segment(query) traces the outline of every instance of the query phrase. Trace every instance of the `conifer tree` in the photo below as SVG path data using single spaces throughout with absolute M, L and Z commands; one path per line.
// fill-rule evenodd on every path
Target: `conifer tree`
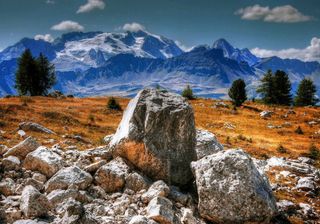
M 277 70 L 274 76 L 274 81 L 273 79 L 274 85 L 274 96 L 275 104 L 284 105 L 290 105 L 292 102 L 291 87 L 291 83 L 289 77 L 284 71 L 278 70 Z
M 231 87 L 229 90 L 228 94 L 232 101 L 235 106 L 241 106 L 243 102 L 244 102 L 247 100 L 246 89 L 246 85 L 243 79 L 238 79 L 233 82 Z
M 36 62 L 29 49 L 26 49 L 18 60 L 18 68 L 16 72 L 16 83 L 15 87 L 18 91 L 19 95 L 34 95 L 33 89 L 32 87 L 35 79 L 38 72 L 37 70 L 37 66 Z
M 259 93 L 262 95 L 262 99 L 264 103 L 268 104 L 272 104 L 275 103 L 274 92 L 274 80 L 273 75 L 271 70 L 268 70 L 267 72 L 261 80 L 261 83 L 257 90 L 257 93 Z
M 303 106 L 314 105 L 318 102 L 318 100 L 315 96 L 316 92 L 316 87 L 311 79 L 306 79 L 305 77 L 300 83 L 298 87 L 297 94 L 295 98 L 295 105 L 299 106 Z
M 37 94 L 35 95 L 45 95 L 47 94 L 49 89 L 56 83 L 55 70 L 54 65 L 50 63 L 47 57 L 45 57 L 41 52 L 38 58 L 37 57 L 38 75 L 38 81 L 39 82 L 35 83 L 35 87 Z
M 195 96 L 193 95 L 193 91 L 190 86 L 191 85 L 187 85 L 187 86 L 183 91 L 181 95 L 186 98 L 190 100 L 195 99 Z

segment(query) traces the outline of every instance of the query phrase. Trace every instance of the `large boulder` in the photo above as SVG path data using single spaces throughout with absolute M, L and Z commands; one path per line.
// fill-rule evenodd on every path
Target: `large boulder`
M 197 129 L 196 132 L 196 148 L 197 160 L 198 160 L 208 155 L 210 155 L 219 151 L 223 150 L 223 146 L 218 142 L 214 134 L 206 130 Z
M 40 146 L 37 141 L 33 138 L 32 137 L 28 137 L 17 145 L 7 151 L 4 155 L 4 157 L 13 156 L 15 156 L 22 160 L 26 157 L 27 154 L 35 150 Z
M 71 166 L 73 167 L 68 167 L 60 170 L 53 176 L 47 182 L 45 186 L 46 192 L 50 192 L 57 189 L 67 189 L 70 185 L 74 185 L 79 188 L 77 189 L 83 190 L 90 186 L 90 183 L 91 185 L 93 179 L 91 175 L 88 173 L 82 170 L 79 167 L 75 166 Z
M 105 165 L 99 168 L 97 172 L 96 171 L 95 179 L 96 183 L 101 187 L 107 192 L 114 192 L 122 190 L 122 189 L 125 185 L 125 178 L 128 176 L 130 169 L 129 167 L 122 158 L 118 157 Z
M 22 192 L 20 204 L 20 208 L 26 217 L 31 218 L 39 217 L 47 215 L 48 210 L 50 210 L 50 205 L 48 200 L 46 196 L 40 193 L 37 189 L 32 186 L 28 185 L 29 186 L 26 186 Z
M 49 178 L 54 175 L 57 171 L 63 167 L 63 161 L 61 157 L 57 154 L 47 148 L 42 146 L 27 155 L 25 159 L 23 164 L 24 168 L 28 170 L 37 171 L 45 175 Z
M 230 223 L 242 223 L 247 221 L 268 222 L 274 216 L 277 211 L 276 203 L 270 186 L 267 180 L 264 179 L 255 166 L 252 160 L 246 153 L 241 150 L 228 150 L 219 152 L 203 158 L 195 162 L 192 162 L 191 166 L 195 175 L 199 201 L 198 205 L 200 214 L 205 219 L 215 222 L 221 223 L 225 222 Z
M 113 153 L 117 156 L 123 157 L 127 159 L 141 170 L 145 174 L 151 178 L 164 180 L 170 184 L 183 185 L 187 184 L 192 178 L 190 166 L 191 161 L 196 160 L 195 145 L 196 134 L 193 109 L 186 99 L 176 94 L 168 92 L 164 90 L 148 89 L 144 89 L 138 93 L 136 97 L 130 101 L 119 126 L 116 133 L 111 140 L 110 145 L 113 149 Z

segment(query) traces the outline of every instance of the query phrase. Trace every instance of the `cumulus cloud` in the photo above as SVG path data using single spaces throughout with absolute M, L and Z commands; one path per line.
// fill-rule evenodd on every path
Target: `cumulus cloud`
M 54 38 L 49 34 L 41 35 L 43 34 L 37 34 L 39 35 L 35 35 L 34 39 L 37 40 L 43 40 L 47 42 L 51 42 L 50 43 L 54 41 Z
M 243 8 L 240 9 L 235 12 L 236 15 L 240 15 L 242 19 L 247 20 L 262 20 L 266 22 L 288 23 L 292 23 L 309 21 L 313 19 L 311 16 L 304 15 L 291 5 L 278 6 L 278 7 L 271 8 L 268 6 L 262 7 L 264 6 L 256 5 L 250 6 Z
M 73 21 L 67 20 L 65 21 L 63 21 L 58 24 L 55 25 L 51 27 L 52 30 L 61 31 L 83 31 L 84 29 L 84 27 L 78 23 Z
M 134 22 L 132 23 L 128 23 L 123 25 L 122 29 L 125 31 L 136 32 L 141 30 L 144 31 L 147 29 L 142 25 L 138 23 Z
M 77 9 L 77 13 L 86 13 L 91 11 L 97 9 L 103 10 L 105 7 L 105 2 L 102 0 L 88 0 L 86 4 L 80 6 L 78 10 Z
M 255 48 L 251 50 L 252 53 L 259 57 L 266 57 L 277 56 L 281 58 L 298 59 L 302 60 L 303 61 L 316 61 L 320 62 L 320 38 L 314 37 L 311 41 L 309 46 L 303 49 L 289 48 L 290 49 L 276 50 L 270 50 L 258 48 Z
M 49 4 L 55 4 L 55 1 L 53 0 L 46 0 L 46 3 Z

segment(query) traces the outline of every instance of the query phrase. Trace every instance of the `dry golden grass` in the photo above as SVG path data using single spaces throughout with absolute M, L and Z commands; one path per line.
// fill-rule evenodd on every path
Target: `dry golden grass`
M 320 149 L 320 135 L 316 135 L 315 132 L 320 132 L 320 124 L 309 126 L 309 122 L 320 118 L 320 108 L 294 108 L 295 114 L 290 114 L 287 118 L 283 117 L 290 107 L 271 107 L 256 103 L 249 102 L 235 112 L 232 109 L 231 103 L 225 101 L 230 108 L 213 108 L 216 100 L 206 99 L 198 99 L 190 101 L 194 109 L 197 128 L 207 129 L 215 134 L 220 142 L 225 144 L 227 148 L 242 148 L 255 157 L 262 158 L 274 156 L 290 157 L 294 158 L 307 153 L 311 144 L 315 144 Z M 0 100 L 0 143 L 11 147 L 22 140 L 17 133 L 19 123 L 25 121 L 33 121 L 53 130 L 58 135 L 49 135 L 28 131 L 27 134 L 34 136 L 44 145 L 51 146 L 56 143 L 63 142 L 62 146 L 75 145 L 82 150 L 104 144 L 102 140 L 104 136 L 114 133 L 122 117 L 122 111 L 113 111 L 106 108 L 108 97 L 92 98 L 74 98 L 58 99 L 42 97 L 22 98 L 14 97 Z M 308 202 L 309 198 L 302 194 L 297 192 L 290 194 L 280 191 L 275 193 L 278 199 L 288 199 L 297 203 L 302 202 Z M 64 138 L 63 135 L 80 135 L 91 143 L 89 144 L 79 142 L 73 139 Z M 269 110 L 275 112 L 270 119 L 261 119 L 258 113 L 263 110 Z M 116 98 L 124 110 L 130 99 Z M 270 129 L 266 125 L 271 124 L 275 126 L 283 125 L 286 121 L 292 125 L 281 128 Z M 302 223 L 300 219 L 292 216 L 289 220 L 293 223 Z M 284 154 L 276 150 L 280 144 L 287 150 Z M 299 125 L 305 133 L 301 135 L 294 132 Z M 234 129 L 226 129 L 226 123 L 233 125 Z M 269 174 L 270 181 L 274 182 L 274 174 Z M 47 141 L 54 138 L 54 143 Z M 315 209 L 320 210 L 319 205 Z
M 256 103 L 247 102 L 244 107 L 238 108 L 236 112 L 233 112 L 230 102 L 226 102 L 230 108 L 214 108 L 213 106 L 216 100 L 206 99 L 199 99 L 191 101 L 195 112 L 196 127 L 206 129 L 216 134 L 218 140 L 229 148 L 242 148 L 255 157 L 266 157 L 274 155 L 288 157 L 296 157 L 308 152 L 311 143 L 314 143 L 320 149 L 320 136 L 314 133 L 320 130 L 320 124 L 311 126 L 306 123 L 320 118 L 320 108 L 294 108 L 296 114 L 291 114 L 286 118 L 282 117 L 290 109 L 287 107 L 271 107 Z M 10 147 L 21 141 L 17 133 L 18 123 L 25 121 L 31 121 L 36 122 L 55 131 L 59 135 L 53 135 L 49 136 L 34 132 L 28 132 L 28 134 L 36 136 L 45 146 L 48 139 L 55 139 L 56 142 L 66 140 L 61 136 L 69 134 L 80 135 L 84 138 L 90 141 L 92 146 L 95 146 L 103 144 L 102 140 L 105 135 L 114 133 L 122 117 L 122 112 L 109 110 L 106 106 L 108 99 L 107 97 L 92 98 L 73 98 L 59 99 L 43 97 L 22 98 L 16 97 L 11 98 L 0 99 L 0 130 L 5 132 L 0 139 L 0 144 L 4 144 Z M 263 110 L 270 110 L 275 112 L 270 119 L 261 119 L 258 112 Z M 284 124 L 286 122 L 290 122 L 291 126 L 287 127 L 271 129 L 266 126 L 269 124 L 276 126 Z M 128 103 L 129 99 L 117 98 L 123 110 Z M 299 126 L 303 129 L 304 134 L 300 135 L 295 133 L 295 129 Z M 276 150 L 280 144 L 286 149 L 286 153 L 281 153 Z M 77 141 L 76 143 L 80 149 L 86 149 L 87 145 Z M 226 128 L 226 123 L 234 125 L 236 129 L 230 129 Z

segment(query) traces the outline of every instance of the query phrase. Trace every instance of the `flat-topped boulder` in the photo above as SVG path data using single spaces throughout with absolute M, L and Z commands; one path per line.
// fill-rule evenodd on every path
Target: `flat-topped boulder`
M 162 90 L 150 89 L 144 89 L 138 93 L 136 97 L 131 100 L 124 114 L 121 122 L 117 130 L 110 143 L 114 155 L 124 157 L 141 170 L 145 174 L 154 179 L 160 179 L 165 181 L 170 184 L 183 185 L 187 184 L 192 178 L 190 166 L 190 162 L 196 159 L 195 146 L 196 138 L 196 134 L 193 109 L 186 99 L 179 95 Z

